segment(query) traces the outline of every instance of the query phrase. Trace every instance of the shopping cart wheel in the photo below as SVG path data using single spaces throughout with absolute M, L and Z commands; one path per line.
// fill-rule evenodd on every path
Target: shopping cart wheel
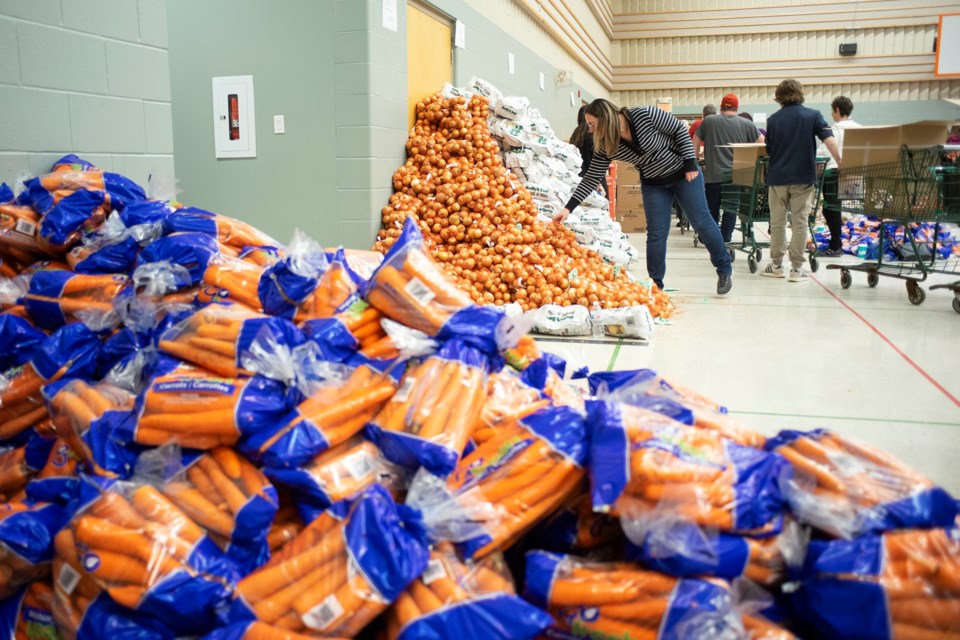
M 907 280 L 908 300 L 915 305 L 921 305 L 925 300 L 926 294 L 923 288 L 918 285 L 914 280 Z
M 747 260 L 750 273 L 756 273 L 758 269 L 758 263 L 756 259 L 752 255 L 748 255 Z
M 819 262 L 812 254 L 809 258 L 809 263 L 811 272 L 817 272 L 819 268 Z
M 694 247 L 698 247 L 699 245 L 699 239 L 698 235 L 695 234 L 693 240 L 693 245 Z
M 727 252 L 731 262 L 734 262 L 736 258 L 736 250 L 730 247 L 727 247 Z
M 842 289 L 847 289 L 851 287 L 852 281 L 852 277 L 850 272 L 846 269 L 842 269 L 840 275 L 840 282 Z
M 877 286 L 879 282 L 879 275 L 875 272 L 868 272 L 867 277 L 867 281 L 868 285 L 872 288 Z
M 955 312 L 960 313 L 960 296 L 958 296 L 953 299 L 952 303 L 952 307 Z
M 757 248 L 755 252 L 755 256 L 758 263 L 762 261 L 762 250 L 758 248 Z

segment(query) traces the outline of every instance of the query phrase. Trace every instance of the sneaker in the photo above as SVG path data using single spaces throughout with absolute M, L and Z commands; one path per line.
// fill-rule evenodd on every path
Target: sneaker
M 816 251 L 815 255 L 816 257 L 831 258 L 838 258 L 842 257 L 844 253 L 842 249 L 834 249 L 827 248 Z
M 805 282 L 809 281 L 809 278 L 802 268 L 791 268 L 788 278 L 790 282 Z
M 718 277 L 717 290 L 718 295 L 724 295 L 729 292 L 732 288 L 732 279 L 731 275 L 722 275 Z
M 785 274 L 782 265 L 775 265 L 770 262 L 764 270 L 759 273 L 759 275 L 767 277 L 776 278 L 784 278 Z

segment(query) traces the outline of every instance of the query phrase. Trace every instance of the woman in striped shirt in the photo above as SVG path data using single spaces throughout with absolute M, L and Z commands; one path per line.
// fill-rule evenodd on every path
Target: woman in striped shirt
M 604 177 L 611 161 L 615 159 L 635 165 L 641 174 L 641 189 L 647 221 L 646 260 L 648 274 L 659 288 L 663 288 L 667 238 L 670 230 L 672 204 L 675 198 L 707 249 L 718 276 L 717 293 L 723 295 L 732 289 L 732 266 L 718 226 L 710 214 L 705 197 L 704 186 L 687 128 L 674 116 L 656 107 L 618 108 L 607 100 L 597 99 L 588 106 L 585 115 L 588 128 L 594 135 L 594 155 L 582 180 L 563 210 L 556 216 L 555 221 L 560 222 L 596 188 Z

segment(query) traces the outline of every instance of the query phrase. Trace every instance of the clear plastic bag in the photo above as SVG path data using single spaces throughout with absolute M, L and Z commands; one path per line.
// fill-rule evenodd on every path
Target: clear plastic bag
M 840 537 L 847 538 L 899 528 L 942 526 L 951 526 L 959 513 L 955 499 L 918 472 L 908 467 L 891 455 L 868 446 L 859 444 L 824 430 L 806 432 L 784 431 L 768 441 L 766 448 L 786 458 L 793 469 L 793 477 L 785 488 L 792 512 L 799 520 Z
M 52 270 L 43 270 L 32 275 L 28 292 L 23 296 L 23 303 L 30 316 L 39 327 L 52 330 L 78 319 L 92 329 L 99 330 L 116 326 L 121 321 L 114 304 L 119 294 L 127 285 L 128 277 L 122 274 L 100 275 L 75 274 L 71 272 Z
M 449 544 L 443 544 L 432 550 L 426 571 L 398 598 L 385 617 L 385 640 L 409 640 L 426 637 L 439 638 L 463 637 L 490 640 L 523 640 L 535 637 L 551 623 L 550 616 L 516 596 L 512 579 L 500 554 L 494 554 L 478 562 L 464 563 Z

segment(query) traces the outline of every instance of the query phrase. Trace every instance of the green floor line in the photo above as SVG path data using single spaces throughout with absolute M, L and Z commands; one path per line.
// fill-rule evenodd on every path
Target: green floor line
M 806 419 L 823 419 L 847 421 L 856 421 L 905 424 L 928 425 L 955 427 L 960 427 L 960 423 L 952 422 L 928 421 L 900 419 L 883 419 L 877 418 L 855 417 L 819 415 L 795 414 L 777 413 L 773 412 L 741 411 L 730 410 L 731 414 L 770 416 L 781 417 L 790 417 Z
M 620 349 L 623 344 L 623 339 L 621 338 L 617 340 L 617 344 L 613 352 L 609 363 L 606 370 L 609 371 L 613 371 L 617 359 L 620 351 Z

